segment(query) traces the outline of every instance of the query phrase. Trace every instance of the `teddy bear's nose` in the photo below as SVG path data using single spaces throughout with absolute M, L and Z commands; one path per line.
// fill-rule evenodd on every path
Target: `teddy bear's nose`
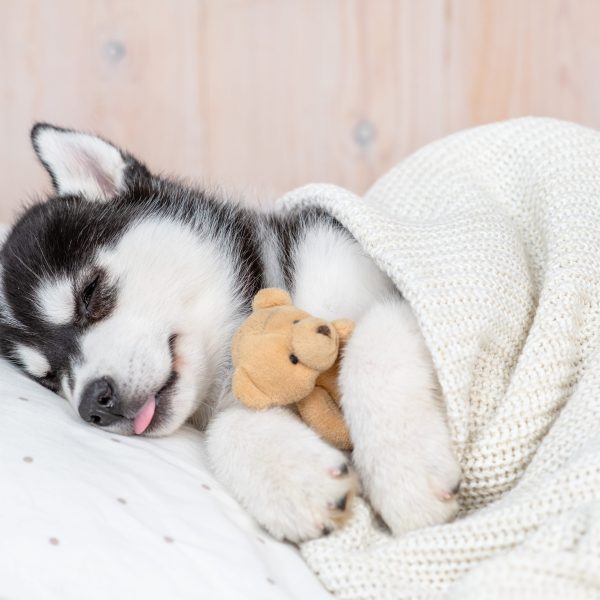
M 322 325 L 317 328 L 317 333 L 330 337 L 331 333 L 331 331 L 329 327 L 325 325 Z

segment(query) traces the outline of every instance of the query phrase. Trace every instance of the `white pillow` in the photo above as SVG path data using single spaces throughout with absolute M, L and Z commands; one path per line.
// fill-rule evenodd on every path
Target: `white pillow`
M 294 546 L 271 540 L 209 474 L 203 458 L 201 433 L 187 426 L 171 437 L 156 440 L 116 436 L 82 423 L 67 402 L 30 380 L 0 359 L 0 598 L 93 600 L 110 598 L 179 599 L 228 599 L 331 598 L 301 560 Z

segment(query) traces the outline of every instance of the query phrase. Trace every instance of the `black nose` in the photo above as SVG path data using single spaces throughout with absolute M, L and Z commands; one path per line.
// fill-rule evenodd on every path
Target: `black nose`
M 85 387 L 82 393 L 78 411 L 81 417 L 85 421 L 100 426 L 106 426 L 111 424 L 120 419 L 123 415 L 118 414 L 119 408 L 119 399 L 116 392 L 116 385 L 109 377 L 103 377 L 89 382 Z
M 325 325 L 322 325 L 317 328 L 317 333 L 324 335 L 329 337 L 331 334 L 330 328 L 329 327 Z

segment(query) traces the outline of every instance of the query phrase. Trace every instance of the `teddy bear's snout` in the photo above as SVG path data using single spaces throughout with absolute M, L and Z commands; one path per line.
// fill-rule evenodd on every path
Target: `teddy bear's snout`
M 307 318 L 301 320 L 294 324 L 292 336 L 292 348 L 294 353 L 303 364 L 312 369 L 323 371 L 331 367 L 337 356 L 339 343 L 339 339 L 336 331 L 333 326 L 321 319 L 313 318 Z

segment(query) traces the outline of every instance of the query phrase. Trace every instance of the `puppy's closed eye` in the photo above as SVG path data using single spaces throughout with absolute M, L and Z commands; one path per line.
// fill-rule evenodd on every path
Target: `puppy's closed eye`
M 89 308 L 90 303 L 98 286 L 100 275 L 98 274 L 86 285 L 81 295 L 81 301 L 86 312 Z
M 78 324 L 85 325 L 98 321 L 108 316 L 114 307 L 115 303 L 115 288 L 107 285 L 104 272 L 100 270 L 96 270 L 86 279 L 84 284 L 80 289 L 79 296 L 77 301 L 78 311 Z

